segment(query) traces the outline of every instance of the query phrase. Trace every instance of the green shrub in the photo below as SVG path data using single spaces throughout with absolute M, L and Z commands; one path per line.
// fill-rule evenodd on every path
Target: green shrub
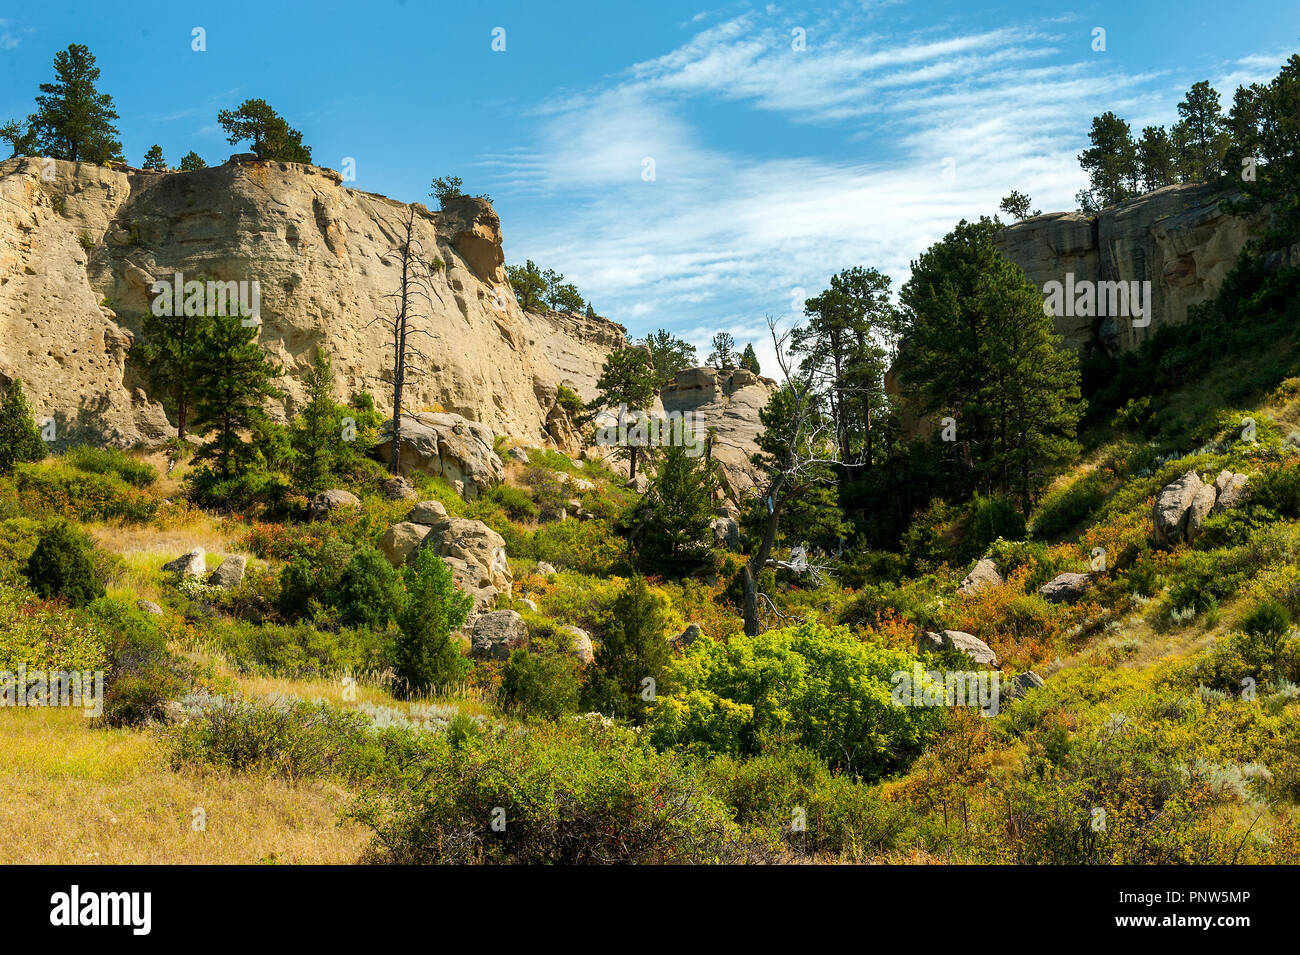
M 570 520 L 540 526 L 528 541 L 525 552 L 517 555 L 583 573 L 604 576 L 617 574 L 629 567 L 627 543 L 609 522 L 600 520 L 584 521 Z
M 400 602 L 401 596 L 398 572 L 381 552 L 373 548 L 365 548 L 354 553 L 341 574 L 337 585 L 329 595 L 330 604 L 337 609 L 343 624 L 355 627 L 363 626 L 378 631 L 386 629 Z
M 985 497 L 976 493 L 967 508 L 965 544 L 965 552 L 972 556 L 982 553 L 997 539 L 1020 540 L 1026 536 L 1026 528 L 1023 515 L 1010 498 L 1002 496 Z
M 1291 520 L 1300 518 L 1300 462 L 1293 462 L 1285 466 L 1265 471 L 1252 478 L 1249 493 L 1249 503 L 1251 507 L 1261 507 L 1281 517 Z
M 148 614 L 121 600 L 102 598 L 90 606 L 90 611 L 111 635 L 109 650 L 110 665 L 105 682 L 104 709 L 101 718 L 104 724 L 111 726 L 134 726 L 163 721 L 165 704 L 180 698 L 190 687 L 193 667 L 169 653 L 166 637 Z
M 16 671 L 20 665 L 32 670 L 96 671 L 106 669 L 109 637 L 97 620 L 79 611 L 57 604 L 42 603 L 27 589 L 0 584 L 0 670 Z
M 556 649 L 544 649 L 539 652 L 535 645 L 533 649 L 523 648 L 514 649 L 502 671 L 502 679 L 499 698 L 503 709 L 524 718 L 556 719 L 577 712 L 579 699 L 579 681 L 575 657 Z
M 499 863 L 530 864 L 649 864 L 731 862 L 747 860 L 755 850 L 730 819 L 726 807 L 706 791 L 681 759 L 648 749 L 625 731 L 602 727 L 584 730 L 579 723 L 542 724 L 523 731 L 493 732 L 456 746 L 439 739 L 431 752 L 422 784 L 367 792 L 347 813 L 377 833 L 368 861 L 402 864 Z
M 1061 488 L 1046 494 L 1032 518 L 1033 536 L 1039 540 L 1057 540 L 1097 514 L 1106 501 L 1111 480 L 1101 471 L 1092 471 Z
M 1277 602 L 1269 600 L 1260 602 L 1251 608 L 1243 618 L 1241 624 L 1242 631 L 1254 637 L 1277 639 L 1287 635 L 1291 628 L 1291 617 L 1286 608 Z
M 93 553 L 93 544 L 84 534 L 65 521 L 57 521 L 43 532 L 23 571 L 33 591 L 47 599 L 62 597 L 74 606 L 82 606 L 103 596 L 105 592 L 104 583 L 97 578 Z
M 372 630 L 343 627 L 320 629 L 307 623 L 280 625 L 269 623 L 255 624 L 237 620 L 233 621 L 215 621 L 209 624 L 208 633 L 236 669 L 245 672 L 263 672 L 291 678 L 333 678 L 345 672 L 354 674 L 378 672 L 386 668 L 389 643 L 385 636 Z
M 734 637 L 725 645 L 703 636 L 669 666 L 665 681 L 668 690 L 660 695 L 651 713 L 652 738 L 660 746 L 689 745 L 711 752 L 737 756 L 761 753 L 772 745 L 795 745 L 811 750 L 834 767 L 872 780 L 906 767 L 943 720 L 943 707 L 895 706 L 892 700 L 894 673 L 912 673 L 915 655 L 862 642 L 846 629 L 810 623 L 749 637 Z
M 84 521 L 120 518 L 129 522 L 144 523 L 151 521 L 158 512 L 158 501 L 144 490 L 132 486 L 115 473 L 98 474 L 85 472 L 72 467 L 65 462 L 57 462 L 47 466 L 36 464 L 19 464 L 14 471 L 21 503 L 30 514 L 46 514 Z
M 492 486 L 481 494 L 478 503 L 499 507 L 513 520 L 524 522 L 536 521 L 541 511 L 526 491 L 501 483 Z
M 83 444 L 70 449 L 64 456 L 64 462 L 81 471 L 99 474 L 115 474 L 128 484 L 138 488 L 146 487 L 155 483 L 158 477 L 157 470 L 149 463 L 135 459 L 116 448 L 98 448 Z
M 602 641 L 595 651 L 593 666 L 589 669 L 583 691 L 583 703 L 586 708 L 638 723 L 644 723 L 648 709 L 648 688 L 653 685 L 661 691 L 670 654 L 668 642 L 668 608 L 665 602 L 648 588 L 644 579 L 638 575 L 630 579 L 614 602 Z
M 416 562 L 403 570 L 406 598 L 397 618 L 400 634 L 393 649 L 395 688 L 401 696 L 445 687 L 463 680 L 469 665 L 449 635 L 463 624 L 473 602 L 471 596 L 455 588 L 450 568 L 430 548 L 418 548 Z

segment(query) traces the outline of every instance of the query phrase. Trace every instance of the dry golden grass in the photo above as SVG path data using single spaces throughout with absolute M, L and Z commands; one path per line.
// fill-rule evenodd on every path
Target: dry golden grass
M 290 784 L 254 776 L 175 773 L 168 768 L 156 738 L 148 732 L 92 729 L 78 710 L 0 708 L 0 830 L 11 835 L 0 847 L 0 863 L 243 864 L 265 862 L 320 864 L 355 862 L 368 840 L 368 833 L 355 825 L 337 826 L 338 813 L 349 797 L 343 790 L 326 784 Z M 193 831 L 194 810 L 205 812 L 205 831 Z

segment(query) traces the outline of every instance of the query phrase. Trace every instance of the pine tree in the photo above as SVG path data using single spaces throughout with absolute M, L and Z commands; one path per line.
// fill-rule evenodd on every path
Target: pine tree
M 455 590 L 452 572 L 432 548 L 422 547 L 417 551 L 414 563 L 404 569 L 406 596 L 397 616 L 399 634 L 393 648 L 395 687 L 398 693 L 405 696 L 445 687 L 464 678 L 468 665 L 450 635 L 463 625 L 473 602 L 471 595 Z
M 653 686 L 655 696 L 664 692 L 663 677 L 669 659 L 668 620 L 663 601 L 654 594 L 640 575 L 633 575 L 613 603 L 603 640 L 596 650 L 583 695 L 585 706 L 642 725 L 647 715 L 649 689 Z
M 1229 143 L 1226 123 L 1221 111 L 1218 93 L 1210 85 L 1208 81 L 1202 81 L 1193 85 L 1178 106 L 1183 145 L 1177 161 L 1185 179 L 1189 181 L 1209 182 L 1218 179 Z
M 242 473 L 261 470 L 266 461 L 255 443 L 244 441 L 241 433 L 265 427 L 269 420 L 264 408 L 266 399 L 282 396 L 273 383 L 282 373 L 282 369 L 269 359 L 257 339 L 260 325 L 246 326 L 237 316 L 214 318 L 199 337 L 195 364 L 197 369 L 194 391 L 194 432 L 201 436 L 212 436 L 195 456 L 196 462 L 210 462 L 213 475 L 220 481 L 228 481 Z
M 524 311 L 540 311 L 544 305 L 547 288 L 546 280 L 544 274 L 532 260 L 527 260 L 523 266 L 507 266 L 507 276 L 518 303 Z
M 648 335 L 641 342 L 650 351 L 651 361 L 660 384 L 661 389 L 673 380 L 677 373 L 697 365 L 696 347 L 662 328 Z
M 154 144 L 146 153 L 143 161 L 142 168 L 153 170 L 165 170 L 167 167 L 160 145 Z
M 15 378 L 9 383 L 0 406 L 0 475 L 6 475 L 12 472 L 15 464 L 41 460 L 47 455 L 47 448 L 34 419 L 33 411 L 22 388 L 20 379 Z
M 678 577 L 697 569 L 709 554 L 715 481 L 706 460 L 690 456 L 687 447 L 672 443 L 665 449 L 640 510 L 645 516 L 637 535 L 637 555 L 644 568 L 651 573 Z
M 1054 470 L 1078 451 L 1073 437 L 1082 411 L 1077 356 L 1062 348 L 1051 317 L 1044 313 L 1041 294 L 993 244 L 997 224 L 983 217 L 978 223 L 960 222 L 955 230 L 921 256 L 900 296 L 907 311 L 901 355 L 906 359 L 900 372 L 907 394 L 924 413 L 956 420 L 956 447 L 967 463 L 971 485 L 985 494 L 1000 493 L 1017 497 L 1026 513 Z
M 1141 138 L 1137 144 L 1137 157 L 1142 190 L 1151 191 L 1178 182 L 1174 144 L 1169 134 L 1162 126 L 1143 128 Z
M 191 151 L 182 158 L 179 169 L 182 171 L 191 171 L 206 168 L 207 164 L 196 152 Z
M 339 456 L 339 446 L 342 442 L 342 410 L 333 397 L 334 377 L 331 359 L 321 348 L 317 348 L 312 367 L 302 378 L 307 400 L 290 429 L 290 445 L 292 449 L 294 483 L 300 493 L 310 496 L 326 489 L 334 476 Z
M 241 104 L 236 110 L 221 110 L 218 114 L 218 122 L 228 134 L 228 142 L 234 144 L 247 140 L 251 141 L 254 152 L 260 160 L 311 164 L 311 148 L 303 145 L 301 132 L 290 127 L 285 120 L 263 99 L 250 99 Z
M 1092 119 L 1092 126 L 1089 136 L 1092 147 L 1080 154 L 1079 160 L 1090 179 L 1090 189 L 1081 191 L 1077 196 L 1084 211 L 1094 212 L 1130 197 L 1135 193 L 1139 176 L 1136 145 L 1133 141 L 1128 123 L 1109 111 Z
M 54 64 L 57 81 L 39 86 L 43 95 L 36 97 L 37 111 L 29 118 L 29 126 L 34 134 L 34 147 L 37 153 L 58 159 L 96 163 L 122 160 L 121 143 L 117 138 L 118 132 L 113 123 L 118 117 L 109 94 L 99 92 L 96 87 L 100 72 L 87 46 L 72 44 L 55 55 Z
M 713 337 L 711 343 L 712 351 L 706 361 L 706 365 L 720 370 L 733 370 L 736 366 L 735 339 L 729 332 L 718 332 Z
M 748 343 L 742 352 L 739 361 L 740 368 L 751 372 L 756 375 L 760 375 L 760 365 L 752 343 Z
M 603 363 L 601 375 L 596 384 L 598 395 L 589 406 L 591 411 L 615 411 L 626 421 L 629 415 L 635 417 L 651 408 L 659 391 L 659 381 L 651 362 L 650 354 L 646 348 L 637 346 L 627 346 L 611 351 Z M 623 450 L 630 459 L 629 479 L 635 479 L 640 446 L 630 440 Z
M 196 389 L 206 358 L 202 349 L 202 341 L 216 319 L 202 311 L 196 314 L 186 314 L 187 310 L 179 301 L 168 308 L 152 308 L 142 318 L 142 335 L 132 346 L 131 357 L 142 369 L 152 389 L 162 394 L 164 407 L 176 417 L 178 439 L 183 440 L 188 432 L 194 407 Z M 174 314 L 156 314 L 157 310 Z
M 1031 212 L 1031 201 L 1028 195 L 1014 190 L 1010 194 L 1002 199 L 999 205 L 999 210 L 1005 213 L 1017 222 L 1033 215 L 1040 215 L 1040 211 Z

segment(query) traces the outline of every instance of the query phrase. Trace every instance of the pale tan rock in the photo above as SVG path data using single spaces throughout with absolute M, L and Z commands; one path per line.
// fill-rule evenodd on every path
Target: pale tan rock
M 493 448 L 494 436 L 491 430 L 458 414 L 440 413 L 421 413 L 402 416 L 401 451 L 398 461 L 399 471 L 417 470 L 427 474 L 444 477 L 455 486 L 459 483 L 460 494 L 472 500 L 482 491 L 505 478 L 504 466 Z M 382 461 L 391 458 L 391 420 L 383 425 L 383 437 L 375 450 Z
M 380 549 L 392 565 L 400 568 L 428 533 L 430 528 L 425 524 L 408 521 L 395 524 L 387 529 L 380 542 Z
M 695 416 L 693 430 L 701 446 L 709 428 L 715 429 L 710 458 L 719 464 L 720 475 L 725 487 L 734 493 L 753 487 L 757 481 L 750 459 L 757 449 L 757 438 L 763 429 L 759 415 L 777 386 L 774 380 L 759 377 L 742 368 L 726 372 L 707 367 L 682 370 L 660 395 L 664 413 L 691 413 Z

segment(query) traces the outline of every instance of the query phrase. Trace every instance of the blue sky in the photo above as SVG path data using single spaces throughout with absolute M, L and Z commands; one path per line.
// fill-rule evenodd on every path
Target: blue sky
M 409 201 L 425 201 L 433 175 L 460 174 L 470 191 L 490 193 L 502 218 L 508 262 L 529 258 L 565 273 L 609 316 L 639 335 L 662 325 L 701 345 L 723 328 L 767 354 L 765 314 L 796 320 L 803 295 L 815 294 L 839 268 L 872 264 L 903 282 L 909 262 L 961 218 L 993 213 L 1001 196 L 1018 187 L 1045 211 L 1070 208 L 1084 180 L 1076 161 L 1093 115 L 1112 108 L 1135 126 L 1172 122 L 1180 95 L 1196 80 L 1210 79 L 1227 105 L 1237 83 L 1267 80 L 1300 44 L 1300 5 L 1271 2 L 1097 3 L 856 2 L 839 4 L 541 3 L 323 2 L 307 4 L 227 3 L 13 4 L 0 14 L 0 119 L 27 115 L 55 52 L 73 41 L 89 44 L 102 70 L 101 87 L 115 97 L 126 156 L 136 165 L 155 141 L 173 164 L 190 148 L 216 164 L 235 151 L 215 124 L 216 112 L 252 96 L 266 99 L 303 132 L 318 164 L 338 168 L 345 156 L 356 159 L 356 187 Z M 206 52 L 191 50 L 194 27 L 206 31 Z M 491 49 L 497 27 L 505 29 L 505 51 Z M 1105 52 L 1092 49 L 1097 27 L 1105 29 Z

